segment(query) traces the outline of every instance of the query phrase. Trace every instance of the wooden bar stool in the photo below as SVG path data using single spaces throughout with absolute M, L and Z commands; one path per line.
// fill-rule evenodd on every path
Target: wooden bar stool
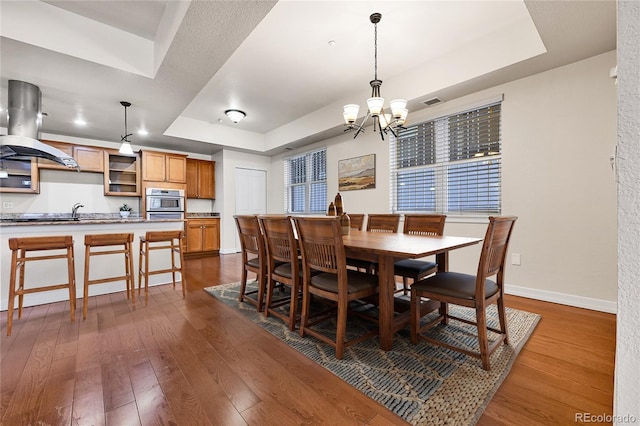
M 9 247 L 12 253 L 9 288 L 7 329 L 7 336 L 11 335 L 15 297 L 18 296 L 18 319 L 22 318 L 23 298 L 25 294 L 67 288 L 69 289 L 70 312 L 71 322 L 75 322 L 76 297 L 73 240 L 72 236 L 65 236 L 9 238 Z M 31 288 L 25 288 L 25 266 L 27 262 L 40 260 L 62 259 L 67 258 L 68 282 L 66 283 L 49 285 Z M 50 250 L 64 250 L 65 253 L 50 255 L 35 255 L 28 258 L 27 253 L 34 252 L 47 251 Z M 17 271 L 19 267 L 19 280 L 16 286 Z
M 133 233 L 116 233 L 114 234 L 95 234 L 85 235 L 84 291 L 83 302 L 83 319 L 86 319 L 88 308 L 88 289 L 89 285 L 117 281 L 126 280 L 127 299 L 131 298 L 135 305 L 135 283 L 134 279 L 132 249 Z M 90 270 L 90 260 L 91 256 L 106 255 L 112 255 L 115 254 L 124 254 L 124 259 L 125 275 L 89 280 Z M 114 246 L 121 246 L 121 248 L 108 250 L 102 249 L 95 251 L 91 251 L 92 248 L 97 248 L 112 247 Z
M 149 275 L 168 273 L 172 274 L 173 287 L 175 290 L 176 280 L 176 272 L 180 272 L 180 276 L 182 285 L 182 293 L 184 298 L 186 294 L 186 281 L 183 269 L 184 261 L 182 249 L 182 245 L 183 231 L 178 230 L 176 231 L 150 231 L 146 233 L 144 237 L 140 236 L 139 270 L 138 285 L 138 295 L 142 286 L 142 277 L 144 276 L 145 295 L 148 293 L 148 279 Z M 149 271 L 149 264 L 150 250 L 170 249 L 171 259 L 171 268 L 153 271 Z M 176 266 L 175 257 L 175 253 L 178 253 L 179 261 L 179 266 Z

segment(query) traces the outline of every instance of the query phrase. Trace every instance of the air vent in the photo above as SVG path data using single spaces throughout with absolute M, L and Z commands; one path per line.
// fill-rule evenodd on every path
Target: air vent
M 284 150 L 291 151 L 297 149 L 294 147 L 289 146 L 284 148 L 286 149 Z
M 435 97 L 431 98 L 422 102 L 424 104 L 427 106 L 431 106 L 443 102 L 441 101 L 443 100 L 438 97 Z

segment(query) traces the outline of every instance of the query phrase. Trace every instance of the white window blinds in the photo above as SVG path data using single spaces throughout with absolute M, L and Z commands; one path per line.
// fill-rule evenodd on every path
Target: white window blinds
M 285 158 L 284 163 L 285 197 L 285 211 L 288 213 L 322 213 L 326 212 L 327 205 L 326 162 L 326 149 L 323 149 L 306 153 L 293 157 Z
M 391 196 L 392 212 L 427 212 L 465 214 L 499 213 L 501 209 L 501 101 L 491 104 L 439 118 L 408 127 L 390 144 Z

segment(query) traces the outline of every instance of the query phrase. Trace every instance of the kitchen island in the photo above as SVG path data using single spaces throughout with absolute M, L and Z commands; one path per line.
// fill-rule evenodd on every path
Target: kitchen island
M 118 215 L 106 214 L 84 214 L 75 219 L 65 215 L 42 215 L 36 219 L 31 215 L 1 215 L 0 220 L 0 310 L 7 310 L 8 301 L 11 253 L 8 243 L 9 238 L 72 235 L 74 242 L 75 272 L 76 280 L 76 297 L 81 299 L 83 295 L 84 257 L 84 235 L 91 234 L 124 233 L 134 233 L 133 255 L 135 283 L 138 287 L 138 269 L 139 237 L 144 235 L 147 231 L 184 230 L 184 220 L 147 220 L 141 217 L 122 218 Z M 31 262 L 27 266 L 25 276 L 25 288 L 58 284 L 66 280 L 66 262 L 58 260 Z M 105 255 L 91 258 L 91 279 L 113 276 L 115 271 L 121 271 L 124 276 L 124 263 L 121 255 Z M 68 290 L 62 289 L 24 295 L 24 306 L 32 306 L 41 304 L 68 300 Z M 125 281 L 92 285 L 89 289 L 89 296 L 118 292 L 126 289 Z M 165 269 L 170 263 L 169 252 L 156 251 L 150 259 L 150 269 Z M 150 277 L 150 285 L 157 285 L 171 282 L 171 274 L 158 274 Z M 79 300 L 77 305 L 79 309 L 83 301 Z

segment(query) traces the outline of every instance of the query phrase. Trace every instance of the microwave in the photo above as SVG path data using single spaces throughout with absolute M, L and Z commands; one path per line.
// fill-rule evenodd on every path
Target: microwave
M 146 188 L 146 212 L 184 212 L 184 190 L 177 189 Z

